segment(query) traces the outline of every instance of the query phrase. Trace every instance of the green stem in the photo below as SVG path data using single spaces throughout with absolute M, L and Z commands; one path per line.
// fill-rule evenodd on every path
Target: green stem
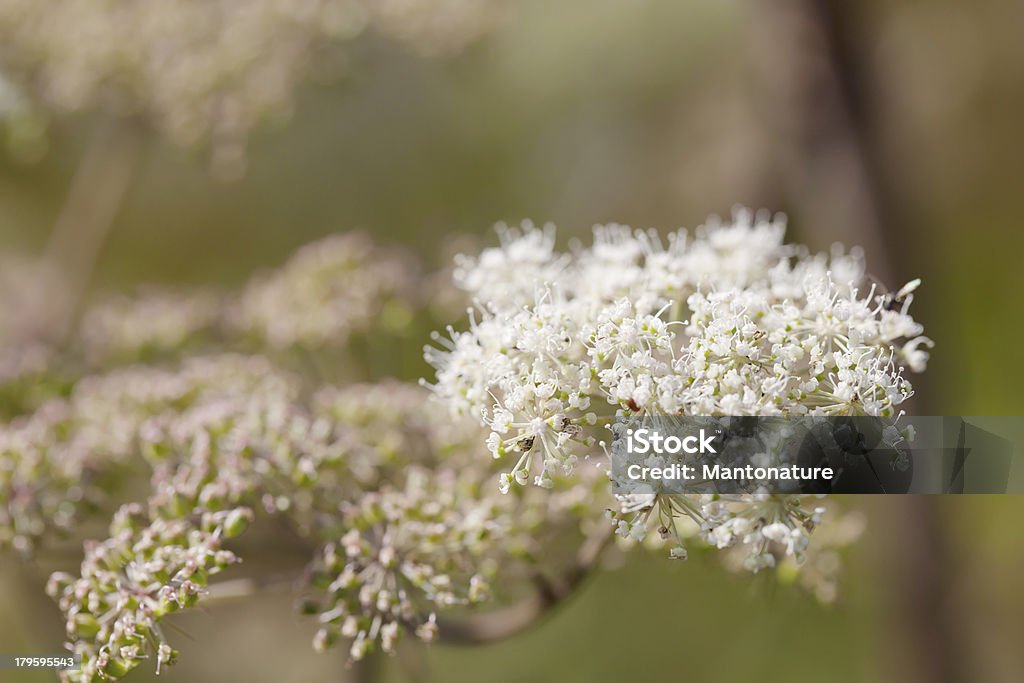
M 140 129 L 133 121 L 104 118 L 98 122 L 73 178 L 67 199 L 56 221 L 46 248 L 46 260 L 62 278 L 65 296 L 57 303 L 51 333 L 60 338 L 65 337 L 75 324 L 104 246 L 134 178 L 143 142 Z

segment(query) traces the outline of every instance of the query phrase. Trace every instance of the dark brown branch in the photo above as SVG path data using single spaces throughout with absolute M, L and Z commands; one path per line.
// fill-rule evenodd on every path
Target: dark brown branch
M 772 39 L 761 43 L 769 69 L 764 75 L 776 97 L 774 109 L 783 144 L 779 155 L 786 159 L 787 192 L 811 225 L 825 232 L 827 238 L 864 245 L 872 273 L 893 287 L 900 286 L 889 255 L 899 250 L 895 227 L 901 222 L 892 183 L 887 182 L 880 151 L 873 139 L 868 96 L 871 73 L 863 57 L 864 34 L 856 31 L 858 3 L 785 0 L 764 4 L 757 18 L 758 34 Z M 958 619 L 949 596 L 954 573 L 938 500 L 927 496 L 908 496 L 894 502 L 889 514 L 898 520 L 881 572 L 895 577 L 892 601 L 908 666 L 902 680 L 947 683 L 965 680 L 967 646 L 954 635 Z
M 213 583 L 209 585 L 203 604 L 208 606 L 212 603 L 220 604 L 232 600 L 249 598 L 257 594 L 261 595 L 272 593 L 290 592 L 298 585 L 302 577 L 301 572 L 288 572 L 262 576 L 247 577 L 226 580 Z
M 956 574 L 955 555 L 949 547 L 948 532 L 945 528 L 941 507 L 943 501 L 938 496 L 914 495 L 897 497 L 893 504 L 896 509 L 887 511 L 897 521 L 895 532 L 890 539 L 890 551 L 882 560 L 893 576 L 891 601 L 895 608 L 895 626 L 899 628 L 900 641 L 909 645 L 898 653 L 904 680 L 932 683 L 956 683 L 969 680 L 970 665 L 964 658 L 964 646 L 957 634 L 958 623 L 952 590 Z
M 886 240 L 887 222 L 873 159 L 865 139 L 864 109 L 861 80 L 844 34 L 840 11 L 816 0 L 784 0 L 777 2 L 758 4 L 752 20 L 759 90 L 758 106 L 762 107 L 771 126 L 774 154 L 780 166 L 781 192 L 788 197 L 791 210 L 803 225 L 814 227 L 808 241 L 858 244 L 864 248 L 873 274 L 887 282 L 893 277 Z

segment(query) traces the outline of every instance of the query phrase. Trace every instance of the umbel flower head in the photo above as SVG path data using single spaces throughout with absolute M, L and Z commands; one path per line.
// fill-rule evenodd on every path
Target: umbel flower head
M 429 641 L 436 636 L 436 610 L 479 603 L 489 596 L 489 581 L 499 568 L 493 552 L 494 545 L 513 542 L 504 537 L 512 528 L 503 519 L 511 512 L 509 499 L 482 495 L 474 489 L 486 484 L 474 476 L 445 469 L 435 473 L 417 467 L 407 471 L 403 488 L 388 487 L 343 505 L 344 528 L 349 529 L 338 541 L 326 544 L 314 565 L 315 583 L 323 587 L 323 600 L 311 603 L 322 626 L 316 636 L 315 647 L 321 651 L 342 635 L 351 639 L 350 655 L 358 660 L 377 647 L 393 653 L 401 626 L 412 628 L 421 639 Z
M 908 312 L 916 282 L 896 296 L 868 283 L 861 251 L 836 248 L 824 255 L 784 243 L 784 220 L 739 209 L 728 223 L 713 218 L 692 233 L 681 230 L 663 237 L 616 224 L 595 227 L 593 243 L 562 254 L 555 250 L 554 226 L 499 227 L 502 244 L 475 257 L 458 257 L 455 280 L 473 299 L 466 330 L 451 329 L 425 352 L 437 372 L 431 389 L 455 415 L 474 415 L 491 431 L 486 443 L 493 457 L 507 464 L 498 481 L 502 491 L 531 482 L 544 487 L 571 473 L 582 458 L 595 456 L 595 424 L 616 415 L 866 415 L 898 417 L 900 404 L 913 394 L 905 370 L 923 371 L 932 342 Z M 766 551 L 773 543 L 792 555 L 803 551 L 805 534 L 820 513 L 806 512 L 792 499 L 755 504 L 777 506 L 764 515 L 741 500 L 731 502 L 648 496 L 623 501 L 622 509 L 612 515 L 620 535 L 637 539 L 644 537 L 649 520 L 660 518 L 663 537 L 679 540 L 673 520 L 689 516 L 703 531 L 706 541 L 723 548 L 740 540 L 754 548 L 749 565 L 756 569 L 770 562 Z

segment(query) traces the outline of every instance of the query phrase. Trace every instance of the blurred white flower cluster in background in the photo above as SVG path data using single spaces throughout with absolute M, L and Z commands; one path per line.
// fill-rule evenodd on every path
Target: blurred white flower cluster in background
M 311 71 L 343 68 L 345 45 L 370 28 L 427 55 L 459 52 L 492 27 L 501 17 L 503 3 L 492 0 L 223 0 L 134 0 L 112 4 L 103 0 L 73 0 L 47 4 L 30 0 L 1 0 L 0 5 L 0 65 L 10 79 L 30 93 L 36 104 L 58 113 L 99 109 L 119 116 L 143 118 L 175 143 L 186 146 L 211 145 L 215 163 L 225 167 L 238 164 L 251 131 L 263 120 L 287 117 L 294 106 L 294 92 Z M 0 94 L 0 105 L 10 98 Z

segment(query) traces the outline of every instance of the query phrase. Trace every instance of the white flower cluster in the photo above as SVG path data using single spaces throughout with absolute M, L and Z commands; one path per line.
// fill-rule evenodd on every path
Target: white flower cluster
M 425 348 L 426 359 L 436 368 L 435 394 L 456 414 L 476 415 L 491 431 L 487 443 L 494 458 L 514 457 L 498 481 L 502 491 L 530 481 L 548 487 L 561 475 L 571 473 L 581 458 L 595 456 L 595 425 L 618 415 L 851 415 L 898 416 L 899 405 L 913 394 L 903 369 L 924 370 L 931 342 L 908 311 L 916 281 L 894 294 L 866 284 L 862 254 L 857 250 L 817 254 L 784 243 L 784 221 L 738 209 L 730 223 L 713 219 L 691 234 L 682 229 L 663 240 L 655 233 L 614 225 L 595 227 L 593 245 L 556 252 L 553 227 L 499 228 L 502 246 L 457 260 L 456 282 L 474 298 L 467 329 L 434 336 L 438 346 Z M 748 565 L 755 570 L 769 563 L 768 545 L 774 543 L 793 556 L 802 552 L 814 515 L 799 512 L 799 499 L 769 497 L 764 502 L 724 504 L 700 498 L 640 496 L 626 501 L 614 516 L 620 536 L 642 538 L 655 508 L 695 520 L 709 543 L 724 548 L 739 541 L 752 547 Z M 679 538 L 670 525 L 661 525 L 666 535 Z
M 482 602 L 489 597 L 489 580 L 499 568 L 495 547 L 509 543 L 511 499 L 480 494 L 479 487 L 487 485 L 470 471 L 459 473 L 446 469 L 432 471 L 413 466 L 406 474 L 404 486 L 390 486 L 342 505 L 343 528 L 348 530 L 339 540 L 325 545 L 314 566 L 314 583 L 322 586 L 322 598 L 309 602 L 308 609 L 317 614 L 321 625 L 313 645 L 320 652 L 340 637 L 351 639 L 350 656 L 357 661 L 379 646 L 385 652 L 393 653 L 402 627 L 411 628 L 422 641 L 433 640 L 437 632 L 437 610 Z
M 710 546 L 719 550 L 738 548 L 742 567 L 753 572 L 775 566 L 781 558 L 790 557 L 802 562 L 810 543 L 810 534 L 821 522 L 827 509 L 818 503 L 810 510 L 804 508 L 805 501 L 814 499 L 806 496 L 753 494 L 741 495 L 700 494 L 696 495 L 653 495 L 624 497 L 622 511 L 608 511 L 619 536 L 632 541 L 643 541 L 651 524 L 657 523 L 657 536 L 652 545 L 669 545 L 671 559 L 686 559 L 685 539 L 697 535 Z
M 898 298 L 864 285 L 864 266 L 859 252 L 813 255 L 783 243 L 784 223 L 739 210 L 731 224 L 710 222 L 691 235 L 679 230 L 664 243 L 654 234 L 617 226 L 597 227 L 593 245 L 566 255 L 554 251 L 553 231 L 526 224 L 521 231 L 503 229 L 503 246 L 485 251 L 478 259 L 460 258 L 456 279 L 476 300 L 467 331 L 450 330 L 440 347 L 427 347 L 426 355 L 437 371 L 433 389 L 455 412 L 481 416 L 492 431 L 489 442 L 494 457 L 521 452 L 506 481 L 546 483 L 558 471 L 571 470 L 578 453 L 592 451 L 593 439 L 586 428 L 620 410 L 630 414 L 734 415 L 807 415 L 857 414 L 892 416 L 912 391 L 902 369 L 923 370 L 931 343 L 907 311 L 913 295 Z
M 391 653 L 405 629 L 428 641 L 437 632 L 437 611 L 490 599 L 487 581 L 500 568 L 513 573 L 538 555 L 533 531 L 573 522 L 590 512 L 576 487 L 563 487 L 557 496 L 502 497 L 492 485 L 492 462 L 473 456 L 483 437 L 477 424 L 450 420 L 419 386 L 392 381 L 369 385 L 304 387 L 300 377 L 279 369 L 263 357 L 225 355 L 189 358 L 178 368 L 133 366 L 79 380 L 68 399 L 53 398 L 32 414 L 0 427 L 0 545 L 29 554 L 49 530 L 72 531 L 85 507 L 110 511 L 110 503 L 128 493 L 107 476 L 122 470 L 152 472 L 147 502 L 124 505 L 114 515 L 109 540 L 88 543 L 79 576 L 55 575 L 50 590 L 68 620 L 68 646 L 84 658 L 83 672 L 66 676 L 67 681 L 112 680 L 123 676 L 147 658 L 162 667 L 176 656 L 161 628 L 162 618 L 205 599 L 208 578 L 239 560 L 220 543 L 241 533 L 254 518 L 251 509 L 283 518 L 291 530 L 317 550 L 306 572 L 320 629 L 314 645 L 322 650 L 341 638 L 349 639 L 351 656 L 357 659 L 378 648 Z
M 79 381 L 68 398 L 52 398 L 31 414 L 0 425 L 0 548 L 10 547 L 27 556 L 47 530 L 67 531 L 75 525 L 81 508 L 94 507 L 109 496 L 110 485 L 102 476 L 118 463 L 130 463 L 139 456 L 144 434 L 195 407 L 209 405 L 236 397 L 294 397 L 299 391 L 294 379 L 276 370 L 262 358 L 227 354 L 189 359 L 177 370 L 133 366 Z
M 278 350 L 299 346 L 306 350 L 342 347 L 352 336 L 384 323 L 407 320 L 415 303 L 413 279 L 415 269 L 402 252 L 378 247 L 364 233 L 334 234 L 301 247 L 281 266 L 252 277 L 239 293 L 144 289 L 134 296 L 121 296 L 100 300 L 85 311 L 78 335 L 85 357 L 94 363 L 146 358 L 218 341 Z
M 155 660 L 158 674 L 161 668 L 174 663 L 178 654 L 165 639 L 160 623 L 168 614 L 196 605 L 207 585 L 209 578 L 239 561 L 235 554 L 221 547 L 222 541 L 240 533 L 253 515 L 246 507 L 184 516 L 175 507 L 181 503 L 175 494 L 152 498 L 150 511 L 137 504 L 126 505 L 114 516 L 108 541 L 88 545 L 80 577 L 59 573 L 52 575 L 46 589 L 64 611 L 69 648 L 83 659 L 82 669 L 61 673 L 61 679 L 70 683 L 113 680 L 126 675 L 144 661 Z
M 377 247 L 365 234 L 351 233 L 330 236 L 300 248 L 287 262 L 277 269 L 251 280 L 236 301 L 227 306 L 228 329 L 237 333 L 249 333 L 274 350 L 295 345 L 313 348 L 338 345 L 354 334 L 384 323 L 407 320 L 415 289 L 412 266 L 402 254 Z
M 77 339 L 82 354 L 89 365 L 100 365 L 114 361 L 131 361 L 140 357 L 159 356 L 171 350 L 181 350 L 218 331 L 226 302 L 214 292 L 200 291 L 187 293 L 164 289 L 148 288 L 131 296 L 123 295 L 107 298 L 89 307 L 84 313 L 78 329 Z
M 777 568 L 775 573 L 780 583 L 796 583 L 824 604 L 833 603 L 839 596 L 839 580 L 842 572 L 844 551 L 862 536 L 867 522 L 863 514 L 854 510 L 845 510 L 831 501 L 815 500 L 810 525 L 795 519 L 795 524 L 814 532 L 813 540 L 802 553 L 787 555 L 788 545 L 770 542 L 766 549 L 772 556 L 772 560 L 751 560 L 750 548 L 738 543 L 722 554 L 723 564 L 733 570 L 746 569 L 756 562 L 770 562 Z M 823 520 L 819 526 L 814 520 Z

